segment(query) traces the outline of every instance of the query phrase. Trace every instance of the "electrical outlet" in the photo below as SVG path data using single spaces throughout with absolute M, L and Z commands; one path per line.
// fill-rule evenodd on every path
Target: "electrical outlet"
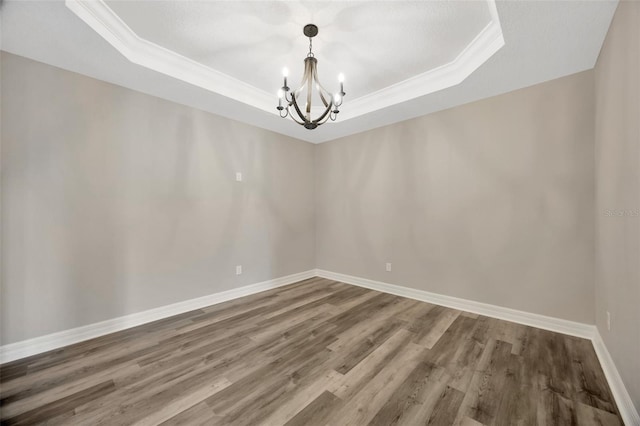
M 607 320 L 607 328 L 609 332 L 611 329 L 611 316 L 609 311 L 606 312 Z
M 238 182 L 242 182 L 242 173 L 240 172 L 236 172 L 236 181 Z
M 242 273 L 242 265 L 237 265 L 236 268 L 236 275 L 241 275 Z
M 390 263 L 386 263 L 386 271 L 389 272 L 392 270 L 392 264 Z

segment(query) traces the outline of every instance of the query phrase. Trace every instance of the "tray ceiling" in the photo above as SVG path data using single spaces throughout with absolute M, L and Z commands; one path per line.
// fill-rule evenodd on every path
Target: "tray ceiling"
M 293 63 L 293 76 L 300 69 L 308 48 L 308 39 L 300 33 L 304 23 L 327 23 L 327 31 L 316 37 L 316 53 L 324 77 L 332 75 L 334 84 L 324 81 L 325 87 L 337 86 L 337 74 L 354 75 L 348 94 L 350 106 L 343 109 L 339 119 L 343 121 L 458 84 L 505 44 L 493 0 L 470 2 L 284 2 L 264 1 L 214 2 L 143 1 L 65 0 L 67 7 L 132 62 L 276 115 L 275 94 L 280 86 L 282 68 Z
M 88 1 L 80 0 L 29 2 L 6 0 L 1 5 L 3 50 L 312 142 L 322 142 L 592 68 L 596 60 L 617 3 L 613 1 L 540 2 L 536 1 L 405 1 L 339 2 L 246 1 Z M 345 88 L 348 94 L 337 122 L 309 131 L 277 116 L 275 93 L 281 84 L 282 66 L 290 68 L 292 82 L 298 83 L 309 42 L 301 33 L 302 26 L 310 21 L 320 26 L 320 33 L 314 40 L 314 51 L 319 61 L 319 77 L 329 90 L 337 88 L 336 74 L 343 72 L 346 76 Z
M 281 84 L 281 69 L 288 66 L 294 81 L 302 75 L 303 65 L 309 42 L 302 32 L 302 27 L 309 22 L 319 26 L 320 32 L 314 39 L 314 52 L 319 61 L 321 77 L 329 88 L 337 85 L 337 75 L 341 72 L 348 76 L 349 96 L 353 99 L 379 90 L 451 62 L 492 22 L 492 4 L 485 1 L 467 2 L 400 2 L 378 1 L 369 3 L 357 2 L 241 2 L 106 1 L 107 6 L 139 37 L 270 93 L 275 93 Z

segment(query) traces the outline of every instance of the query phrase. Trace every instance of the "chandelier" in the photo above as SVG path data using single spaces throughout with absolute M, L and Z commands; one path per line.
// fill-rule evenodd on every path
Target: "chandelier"
M 345 94 L 343 87 L 344 76 L 340 74 L 338 78 L 340 85 L 340 91 L 334 95 L 329 92 L 320 84 L 317 74 L 317 61 L 312 51 L 312 38 L 318 34 L 318 26 L 311 24 L 304 26 L 303 32 L 309 39 L 309 52 L 304 60 L 305 66 L 301 85 L 298 89 L 291 91 L 287 84 L 288 70 L 283 69 L 284 82 L 283 86 L 278 92 L 278 109 L 281 118 L 291 117 L 297 123 L 311 130 L 324 123 L 329 119 L 335 121 Z M 317 96 L 324 106 L 324 110 L 313 120 L 312 115 L 312 103 L 314 86 L 316 90 Z M 306 101 L 301 109 L 300 101 L 306 97 Z M 301 97 L 304 91 L 306 96 Z

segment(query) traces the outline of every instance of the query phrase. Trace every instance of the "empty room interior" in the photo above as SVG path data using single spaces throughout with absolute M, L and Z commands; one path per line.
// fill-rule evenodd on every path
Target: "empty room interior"
M 0 424 L 4 425 L 434 425 L 479 426 L 502 425 L 640 425 L 640 0 L 484 0 L 362 1 L 0 0 Z

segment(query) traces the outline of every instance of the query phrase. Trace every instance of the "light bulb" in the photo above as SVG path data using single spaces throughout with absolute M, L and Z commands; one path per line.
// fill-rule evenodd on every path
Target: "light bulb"
M 338 80 L 340 83 L 344 82 L 344 74 L 342 73 L 341 72 L 338 76 Z
M 279 89 L 277 93 L 278 97 L 282 99 L 284 96 L 284 91 L 281 89 Z
M 341 100 L 341 98 L 340 94 L 335 94 L 334 96 L 335 104 L 339 104 Z
M 282 71 L 282 73 L 284 77 L 288 77 L 289 73 L 289 72 L 288 68 L 284 67 Z

